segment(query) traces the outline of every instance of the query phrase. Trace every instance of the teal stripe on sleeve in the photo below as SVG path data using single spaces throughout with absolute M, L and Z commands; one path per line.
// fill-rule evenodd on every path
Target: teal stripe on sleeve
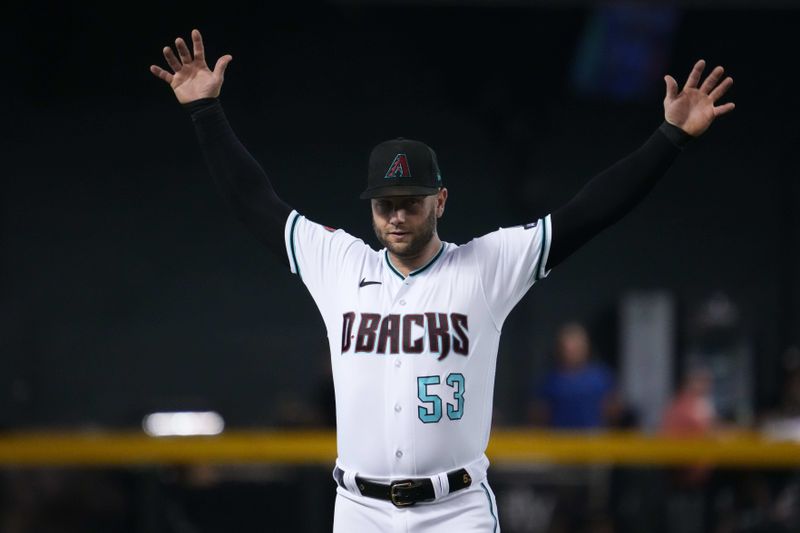
M 544 256 L 546 247 L 547 239 L 548 241 L 547 221 L 543 218 L 541 219 L 542 229 L 542 236 L 540 249 L 540 253 L 537 276 L 537 280 L 541 278 L 543 269 L 545 268 L 544 262 L 545 260 Z
M 542 229 L 543 233 L 540 242 L 539 252 L 537 258 L 536 263 L 534 267 L 533 277 L 534 283 L 540 279 L 541 263 L 543 259 L 544 249 L 544 244 L 546 236 L 546 224 L 544 219 L 539 219 L 538 224 L 542 224 Z
M 300 217 L 300 213 L 296 213 L 290 229 L 290 248 L 292 256 L 292 260 L 294 265 L 295 271 L 302 280 L 298 262 L 296 257 L 295 246 L 295 231 L 296 225 Z
M 541 253 L 538 276 L 540 279 L 545 277 L 547 273 L 547 261 L 549 258 L 549 252 L 551 244 L 551 238 L 552 228 L 548 229 L 548 222 L 552 223 L 551 215 L 548 215 L 541 219 L 543 226 L 542 248 Z

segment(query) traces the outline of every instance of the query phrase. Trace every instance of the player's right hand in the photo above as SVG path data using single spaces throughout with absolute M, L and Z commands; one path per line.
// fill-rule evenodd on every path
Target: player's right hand
M 163 53 L 166 60 L 173 73 L 154 65 L 149 66 L 151 73 L 169 84 L 179 102 L 183 104 L 203 98 L 219 96 L 223 82 L 225 69 L 232 59 L 232 55 L 224 55 L 217 60 L 213 71 L 209 69 L 206 63 L 202 38 L 199 30 L 195 29 L 192 32 L 193 50 L 193 57 L 182 37 L 176 38 L 175 43 L 178 54 L 177 58 L 171 47 L 164 47 Z

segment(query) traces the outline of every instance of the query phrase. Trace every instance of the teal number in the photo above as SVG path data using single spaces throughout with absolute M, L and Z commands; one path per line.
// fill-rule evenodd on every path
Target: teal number
M 429 406 L 418 406 L 418 417 L 424 423 L 435 423 L 440 421 L 442 417 L 442 400 L 438 395 L 428 394 L 428 385 L 440 385 L 440 376 L 422 376 L 417 378 L 418 384 L 418 397 L 423 403 L 430 404 Z M 454 389 L 453 398 L 456 401 L 455 406 L 447 401 L 447 415 L 450 420 L 459 420 L 463 417 L 465 381 L 464 376 L 459 373 L 451 373 L 446 378 L 445 383 Z
M 459 373 L 452 373 L 446 377 L 446 384 L 454 388 L 455 389 L 453 397 L 457 404 L 454 406 L 448 402 L 447 405 L 447 415 L 450 420 L 460 420 L 463 414 L 464 400 L 464 376 Z
M 428 385 L 437 385 L 441 382 L 439 376 L 423 376 L 418 378 L 418 397 L 422 402 L 432 404 L 432 411 L 427 408 L 422 406 L 418 406 L 418 417 L 424 423 L 436 423 L 442 418 L 442 403 L 440 397 L 435 395 L 429 395 L 427 392 Z

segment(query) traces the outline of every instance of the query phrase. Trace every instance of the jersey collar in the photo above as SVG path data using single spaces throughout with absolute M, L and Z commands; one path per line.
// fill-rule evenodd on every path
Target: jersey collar
M 423 266 L 409 273 L 408 277 L 416 276 L 426 270 L 435 263 L 442 254 L 446 245 L 442 241 L 439 251 Z M 384 253 L 385 259 L 389 269 L 401 279 L 407 279 L 400 271 L 395 268 L 390 259 L 388 253 L 388 249 L 384 249 Z

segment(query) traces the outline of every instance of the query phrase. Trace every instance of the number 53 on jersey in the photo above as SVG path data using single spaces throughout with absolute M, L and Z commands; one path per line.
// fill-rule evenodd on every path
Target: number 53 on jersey
M 435 387 L 441 384 L 440 376 L 436 375 L 430 376 L 421 376 L 417 378 L 418 399 L 425 405 L 418 406 L 418 417 L 424 423 L 438 423 L 443 417 L 443 397 L 445 401 L 448 420 L 459 420 L 463 417 L 465 383 L 464 376 L 460 373 L 449 373 L 444 382 L 445 386 Z M 439 394 L 434 393 L 435 389 L 439 389 Z

